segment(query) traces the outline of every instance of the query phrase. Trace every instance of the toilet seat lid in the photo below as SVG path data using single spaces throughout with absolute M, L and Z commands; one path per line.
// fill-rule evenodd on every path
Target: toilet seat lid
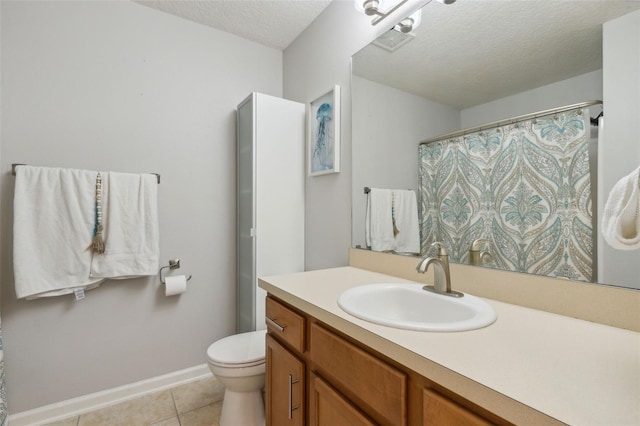
M 256 331 L 238 334 L 226 337 L 211 344 L 207 350 L 207 356 L 211 362 L 223 364 L 233 364 L 233 365 L 264 362 L 265 356 L 265 338 L 266 330 L 260 330 Z

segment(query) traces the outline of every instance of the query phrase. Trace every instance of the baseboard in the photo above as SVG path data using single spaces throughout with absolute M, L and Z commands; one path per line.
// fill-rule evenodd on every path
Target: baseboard
M 44 406 L 18 413 L 9 415 L 8 422 L 11 426 L 23 426 L 40 425 L 79 415 L 142 396 L 205 378 L 212 374 L 207 364 L 203 364 L 185 369 L 118 387 L 90 394 Z

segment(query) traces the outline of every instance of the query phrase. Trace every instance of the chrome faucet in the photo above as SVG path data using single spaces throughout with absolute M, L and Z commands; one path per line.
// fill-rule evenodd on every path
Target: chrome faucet
M 463 297 L 463 293 L 451 290 L 451 285 L 448 254 L 444 246 L 441 242 L 435 242 L 430 245 L 437 249 L 438 253 L 436 257 L 424 257 L 415 269 L 420 273 L 423 274 L 428 270 L 430 265 L 433 265 L 434 271 L 434 286 L 425 285 L 422 289 L 436 293 L 453 297 Z
M 468 263 L 471 265 L 476 265 L 480 266 L 484 263 L 489 262 L 493 262 L 494 260 L 493 256 L 487 251 L 481 251 L 488 242 L 489 241 L 483 238 L 479 238 L 472 242 L 469 251 L 469 256 Z

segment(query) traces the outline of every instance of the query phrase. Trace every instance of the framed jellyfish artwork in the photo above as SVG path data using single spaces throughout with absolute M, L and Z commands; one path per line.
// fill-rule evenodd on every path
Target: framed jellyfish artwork
M 309 103 L 307 108 L 308 130 L 308 176 L 314 176 L 340 172 L 340 88 L 337 84 L 329 91 Z

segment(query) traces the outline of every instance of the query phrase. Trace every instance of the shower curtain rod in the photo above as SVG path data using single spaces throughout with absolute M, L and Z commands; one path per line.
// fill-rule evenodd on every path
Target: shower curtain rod
M 583 108 L 604 103 L 600 100 L 592 100 L 556 108 L 531 113 L 497 121 L 466 129 L 453 132 L 439 136 L 435 138 L 428 139 L 420 142 L 419 145 L 424 145 L 445 139 L 453 138 L 476 132 L 519 122 L 543 116 L 571 110 L 574 109 Z
M 12 175 L 15 176 L 16 174 L 16 168 L 19 166 L 25 166 L 28 164 L 20 163 L 12 163 Z M 156 176 L 157 183 L 160 184 L 160 174 L 156 173 L 148 173 Z

